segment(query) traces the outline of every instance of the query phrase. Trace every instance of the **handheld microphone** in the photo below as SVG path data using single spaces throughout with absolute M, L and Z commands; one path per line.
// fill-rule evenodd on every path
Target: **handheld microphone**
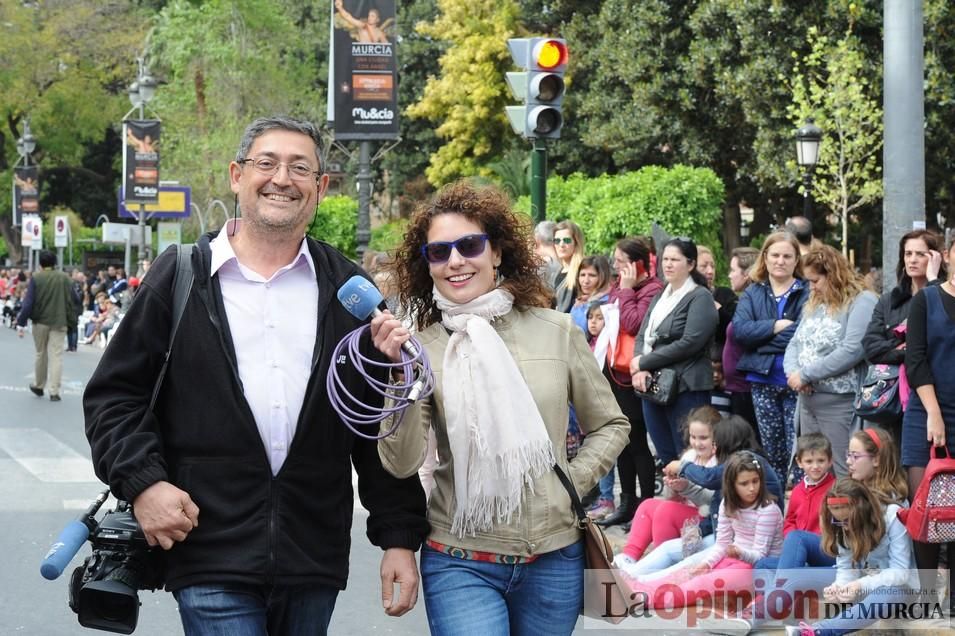
M 382 314 L 381 308 L 384 304 L 382 294 L 373 283 L 359 275 L 354 275 L 338 290 L 337 297 L 347 311 L 360 320 L 365 320 L 370 316 L 376 317 Z M 413 384 L 407 396 L 408 401 L 413 402 L 419 398 L 425 386 L 423 379 L 419 377 Z M 419 357 L 418 348 L 409 340 L 401 345 L 402 350 L 413 360 Z
M 401 361 L 397 363 L 370 358 L 361 353 L 359 344 L 363 333 L 370 328 L 366 323 L 345 336 L 334 349 L 332 356 L 333 361 L 326 378 L 326 389 L 333 408 L 347 427 L 358 436 L 373 440 L 381 439 L 393 433 L 400 425 L 407 407 L 412 403 L 431 394 L 434 388 L 434 379 L 427 356 L 419 343 L 409 340 L 401 345 Z M 382 296 L 374 284 L 361 276 L 355 274 L 337 292 L 338 299 L 350 314 L 362 321 L 381 314 Z M 371 389 L 386 398 L 386 407 L 369 406 L 353 395 L 339 374 L 338 366 L 344 364 L 347 359 L 351 360 L 355 369 L 365 380 Z M 401 368 L 406 378 L 414 378 L 396 383 L 381 380 L 373 373 L 365 370 L 370 367 L 392 369 Z M 391 416 L 394 420 L 389 430 L 378 435 L 370 435 L 358 430 L 355 426 L 368 426 L 382 423 Z
M 360 320 L 365 320 L 370 316 L 376 317 L 381 315 L 384 304 L 382 294 L 373 283 L 359 275 L 354 275 L 337 291 L 337 297 L 347 311 Z M 414 344 L 409 340 L 401 345 L 404 351 L 413 358 L 417 358 L 419 354 Z
M 109 490 L 104 490 L 91 504 L 87 510 L 64 528 L 45 556 L 41 564 L 40 573 L 46 580 L 53 580 L 57 579 L 88 538 L 91 530 L 93 517 L 109 496 Z

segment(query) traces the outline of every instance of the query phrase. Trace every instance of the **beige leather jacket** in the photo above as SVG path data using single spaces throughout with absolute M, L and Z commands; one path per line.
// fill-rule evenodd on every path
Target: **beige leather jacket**
M 629 424 L 612 395 L 607 379 L 602 375 L 581 331 L 568 315 L 547 309 L 532 308 L 525 310 L 515 309 L 492 323 L 518 365 L 547 427 L 559 464 L 570 477 L 581 495 L 587 492 L 608 472 L 628 440 Z M 435 485 L 430 498 L 428 511 L 432 529 L 431 539 L 445 545 L 500 554 L 526 556 L 545 553 L 565 547 L 580 538 L 569 496 L 554 472 L 550 471 L 534 482 L 532 495 L 526 487 L 520 516 L 507 525 L 497 524 L 489 532 L 461 538 L 449 532 L 456 504 L 453 489 L 453 459 L 449 450 L 442 396 L 442 363 L 449 336 L 442 324 L 434 324 L 417 335 L 431 362 L 436 384 L 433 396 L 410 407 L 404 421 L 395 434 L 378 442 L 379 455 L 386 470 L 400 478 L 412 476 L 424 462 L 428 444 L 428 430 L 434 427 L 438 449 L 438 465 L 433 474 Z M 568 465 L 565 446 L 569 417 L 568 403 L 574 403 L 580 428 L 587 435 L 576 458 Z M 390 429 L 390 422 L 385 421 L 381 430 Z

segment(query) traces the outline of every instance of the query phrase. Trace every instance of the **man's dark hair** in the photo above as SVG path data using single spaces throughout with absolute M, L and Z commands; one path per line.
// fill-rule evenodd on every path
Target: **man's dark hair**
M 56 264 L 56 256 L 52 251 L 48 250 L 42 250 L 39 255 L 39 263 L 41 268 L 54 267 Z
M 788 231 L 793 234 L 799 243 L 804 246 L 809 246 L 813 240 L 812 231 L 812 225 L 810 220 L 803 216 L 794 216 L 787 221 L 785 226 Z
M 268 117 L 255 119 L 244 131 L 235 159 L 237 162 L 245 159 L 255 140 L 260 136 L 272 130 L 285 130 L 304 134 L 310 137 L 315 144 L 315 153 L 319 166 L 319 172 L 323 173 L 325 169 L 324 154 L 324 145 L 317 127 L 308 121 L 284 115 L 275 115 Z

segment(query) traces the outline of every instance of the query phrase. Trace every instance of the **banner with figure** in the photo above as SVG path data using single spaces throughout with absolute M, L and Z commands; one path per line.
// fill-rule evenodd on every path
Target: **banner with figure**
M 128 120 L 124 122 L 123 137 L 123 200 L 128 203 L 154 203 L 158 200 L 159 184 L 159 156 L 160 120 Z
M 394 139 L 398 137 L 397 75 L 395 33 L 395 0 L 334 0 L 332 10 L 333 71 L 329 75 L 329 95 L 334 95 L 334 111 L 332 124 L 337 140 L 369 140 Z
M 39 187 L 38 166 L 29 166 L 25 167 L 14 167 L 14 199 L 15 203 L 13 225 L 19 225 L 24 215 L 34 215 L 39 214 Z

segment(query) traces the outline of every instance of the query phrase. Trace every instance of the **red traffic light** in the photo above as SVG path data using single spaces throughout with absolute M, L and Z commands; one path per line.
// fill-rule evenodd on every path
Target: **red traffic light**
M 566 45 L 562 40 L 554 39 L 542 39 L 536 43 L 532 52 L 532 60 L 540 69 L 551 70 L 566 65 L 568 60 L 568 50 Z

